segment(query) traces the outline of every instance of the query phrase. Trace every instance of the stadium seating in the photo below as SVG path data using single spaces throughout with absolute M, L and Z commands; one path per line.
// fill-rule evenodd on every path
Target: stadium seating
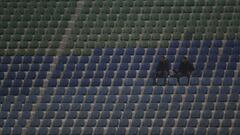
M 6 0 L 0 3 L 0 86 L 0 134 L 6 135 L 29 134 L 49 135 L 64 134 L 114 134 L 169 135 L 194 134 L 201 135 L 205 134 L 236 135 L 240 134 L 240 118 L 239 107 L 240 82 L 239 63 L 240 45 L 239 22 L 240 1 L 236 0 L 211 0 L 195 1 L 187 0 L 183 1 L 175 0 L 85 0 L 81 1 L 71 0 L 29 1 Z M 164 54 L 171 64 L 171 68 L 178 68 L 180 62 L 184 56 L 188 56 L 189 60 L 194 64 L 195 68 L 190 78 L 183 77 L 178 80 L 173 77 L 169 77 L 165 80 L 161 78 L 154 84 L 155 70 L 158 60 Z

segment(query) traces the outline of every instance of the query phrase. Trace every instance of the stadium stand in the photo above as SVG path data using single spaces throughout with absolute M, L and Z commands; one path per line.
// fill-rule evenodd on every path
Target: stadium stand
M 0 104 L 0 134 L 4 135 L 33 134 L 45 135 L 70 134 L 74 135 L 79 134 L 85 135 L 94 134 L 113 134 L 170 135 L 192 134 L 199 135 L 240 135 L 240 106 L 239 102 L 240 86 L 239 58 L 240 50 L 240 0 L 202 0 L 198 1 L 186 0 L 69 0 L 33 1 L 5 0 L 0 2 Z M 172 68 L 177 68 L 183 56 L 187 56 L 196 68 L 192 74 L 188 83 L 188 78 L 180 78 L 179 84 L 175 78 L 168 78 L 168 84 L 164 85 L 163 80 L 159 78 L 157 85 L 153 85 L 153 79 L 156 63 L 161 55 L 167 56 Z

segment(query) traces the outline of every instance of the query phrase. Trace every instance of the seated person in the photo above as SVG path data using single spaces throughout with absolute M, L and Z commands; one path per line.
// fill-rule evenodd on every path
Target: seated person
M 154 82 L 156 85 L 156 78 L 164 78 L 166 83 L 166 77 L 168 76 L 170 67 L 168 60 L 163 56 L 162 55 L 158 64 L 157 63 L 156 72 L 155 78 L 156 77 L 155 79 L 154 77 Z
M 184 57 L 182 61 L 179 66 L 178 72 L 178 76 L 179 78 L 185 76 L 189 78 L 191 74 L 194 69 L 194 67 L 192 63 L 190 63 L 187 57 Z

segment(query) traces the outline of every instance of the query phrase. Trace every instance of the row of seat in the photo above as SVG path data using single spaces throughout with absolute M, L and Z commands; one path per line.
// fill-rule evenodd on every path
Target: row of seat
M 80 123 L 75 123 L 73 119 L 68 119 L 64 120 L 60 119 L 56 119 L 52 120 L 47 118 L 42 120 L 36 119 L 35 118 L 31 120 L 30 128 L 31 127 L 82 127 L 107 127 L 109 124 L 109 127 L 129 127 L 127 126 L 136 127 L 151 127 L 153 124 L 153 127 L 157 127 L 157 125 L 160 127 L 172 127 L 176 125 L 176 127 L 198 127 L 198 120 L 199 119 L 193 118 L 187 120 L 183 118 L 178 119 L 176 120 L 173 118 L 169 118 L 165 120 L 158 118 L 154 120 L 148 119 L 144 119 L 141 121 L 142 120 L 137 118 L 135 119 L 130 120 L 126 118 L 125 118 L 118 120 L 118 116 L 117 118 L 115 114 L 116 119 L 107 120 L 106 118 L 97 120 L 96 121 L 97 117 L 96 115 L 96 119 L 81 120 L 83 119 L 81 118 L 75 121 L 78 122 L 82 122 Z M 229 119 L 222 120 L 214 119 L 210 120 L 206 119 L 202 119 L 199 124 L 200 125 L 199 127 L 217 127 L 215 128 L 222 127 L 231 127 L 231 125 L 235 125 L 232 127 L 239 127 L 239 119 L 233 120 L 233 122 Z M 14 127 L 18 123 L 13 119 L 8 119 L 4 122 L 0 124 L 2 124 L 1 127 Z M 23 124 L 19 127 L 24 126 L 24 123 L 20 123 L 21 122 L 25 122 L 26 124 L 26 120 L 20 120 L 19 119 L 19 124 Z M 155 124 L 156 120 L 161 123 L 156 123 Z
M 138 77 L 138 79 L 132 79 L 136 77 L 137 76 L 130 77 L 132 76 L 127 76 L 127 79 L 117 78 L 118 79 L 111 78 L 107 78 L 99 79 L 101 78 L 85 79 L 87 78 L 81 79 L 50 79 L 47 84 L 48 87 L 75 87 L 82 86 L 80 87 L 99 86 L 145 86 L 152 85 L 154 81 L 152 80 L 154 79 L 145 79 L 139 77 L 148 77 L 146 76 L 148 75 L 143 75 Z M 198 85 L 209 86 L 226 86 L 239 85 L 239 78 L 233 79 L 231 78 L 233 77 L 229 77 L 222 79 L 220 77 L 213 79 L 209 77 L 204 77 L 201 79 L 197 78 L 199 77 L 195 77 L 191 79 L 190 78 L 190 83 L 188 85 L 188 79 L 184 78 L 180 79 L 179 85 L 187 85 L 194 86 Z M 2 87 L 43 87 L 45 79 L 37 79 L 33 80 L 31 79 L 27 79 L 21 80 L 23 79 L 17 79 L 13 80 L 11 79 L 6 79 L 3 81 L 1 81 L 2 85 Z M 171 78 L 167 80 L 167 85 L 178 85 L 177 79 L 175 78 Z M 157 85 L 165 85 L 165 83 L 163 79 L 159 79 L 157 83 Z
M 79 87 L 81 88 L 75 87 L 47 87 L 43 89 L 39 88 L 22 88 L 18 87 L 6 88 L 1 88 L 1 96 L 6 96 L 8 95 L 12 98 L 11 96 L 19 96 L 19 98 L 24 98 L 24 100 L 20 99 L 16 101 L 21 101 L 25 102 L 25 96 L 30 95 L 39 95 L 40 91 L 44 91 L 43 94 L 46 95 L 117 95 L 122 93 L 124 95 L 132 95 L 130 94 L 136 95 L 137 93 L 145 95 L 147 95 L 170 94 L 206 94 L 210 93 L 211 94 L 238 94 L 240 93 L 238 84 L 237 86 L 189 86 L 191 87 L 180 86 L 174 87 L 176 86 L 141 86 L 143 87 L 137 86 L 130 86 L 116 87 L 118 86 L 104 87 L 101 86 L 97 87 Z M 171 88 L 166 88 L 169 87 Z
M 87 111 L 91 109 L 91 107 L 95 106 L 93 110 L 100 111 L 104 109 L 111 109 L 108 111 L 112 111 L 114 107 L 114 103 L 118 103 L 117 104 L 118 111 L 124 110 L 125 106 L 124 103 L 129 103 L 129 107 L 127 104 L 125 109 L 130 109 L 134 110 L 135 106 L 139 106 L 142 111 L 147 109 L 146 105 L 156 105 L 157 103 L 161 103 L 163 108 L 155 106 L 155 109 L 160 109 L 168 110 L 168 104 L 172 105 L 172 110 L 180 110 L 180 108 L 183 110 L 191 110 L 191 103 L 194 103 L 192 110 L 200 110 L 204 108 L 208 110 L 214 110 L 214 105 L 213 103 L 217 102 L 216 109 L 219 110 L 225 110 L 225 101 L 230 103 L 227 109 L 233 110 L 237 109 L 237 104 L 234 103 L 238 101 L 238 95 L 230 94 L 217 94 L 219 95 L 211 94 L 208 95 L 204 94 L 186 94 L 186 97 L 182 94 L 177 94 L 173 96 L 170 94 L 165 94 L 161 96 L 159 95 L 145 95 L 141 96 L 132 94 L 130 95 L 123 95 L 125 94 L 117 96 L 115 95 L 100 95 L 96 96 L 92 95 L 78 95 L 74 96 L 72 95 L 68 95 L 64 96 L 60 95 L 53 96 L 49 95 L 45 95 L 45 97 L 39 98 L 35 95 L 27 96 L 21 96 L 17 98 L 13 96 L 6 96 L 7 99 L 1 98 L 2 107 L 2 111 L 6 111 L 15 110 L 15 111 L 23 109 L 24 111 L 24 106 L 21 105 L 25 103 L 30 103 L 35 104 L 39 99 L 38 109 L 45 112 L 49 107 L 53 111 L 55 111 L 52 109 L 59 110 L 55 108 L 61 105 L 62 110 L 68 110 L 72 107 L 78 110 L 82 109 L 83 111 Z M 47 103 L 54 103 L 52 107 L 47 106 Z M 64 104 L 57 105 L 55 104 L 60 102 Z M 15 103 L 15 99 L 17 102 L 13 105 L 11 109 L 11 104 Z M 205 103 L 209 104 L 204 106 Z M 138 105 L 140 104 L 143 106 Z
M 181 127 L 173 128 L 170 127 L 164 128 L 155 127 L 151 128 L 143 127 L 139 128 L 135 127 L 128 128 L 122 127 L 118 128 L 112 127 L 106 128 L 102 127 L 98 127 L 94 128 L 88 127 L 85 128 L 77 127 L 72 128 L 68 127 L 59 128 L 55 127 L 49 128 L 45 127 L 37 128 L 31 127 L 26 129 L 18 128 L 16 128 L 12 129 L 7 127 L 2 130 L 2 134 L 5 135 L 11 134 L 11 133 L 15 135 L 19 135 L 22 133 L 26 133 L 26 135 L 30 135 L 35 134 L 44 135 L 48 134 L 51 135 L 55 135 L 59 134 L 66 135 L 70 134 L 75 135 L 83 134 L 84 135 L 91 135 L 89 134 L 99 135 L 103 134 L 110 135 L 114 134 L 119 135 L 126 134 L 133 135 L 137 134 L 142 135 L 150 134 L 151 135 L 160 135 L 158 134 L 167 135 L 171 134 L 178 135 L 186 134 L 187 135 L 194 134 L 198 135 L 207 134 L 215 135 L 218 134 L 222 135 L 227 134 L 236 135 L 240 132 L 240 128 L 236 127 L 231 129 L 227 128 L 223 128 L 225 127 L 219 129 L 214 127 L 206 128 L 200 127 L 202 128 L 195 128 L 191 127 L 185 128 Z

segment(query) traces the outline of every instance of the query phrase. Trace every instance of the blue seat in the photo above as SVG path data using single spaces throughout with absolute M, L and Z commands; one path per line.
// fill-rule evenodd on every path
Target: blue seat
M 212 77 L 213 75 L 213 71 L 211 70 L 205 70 L 203 74 L 203 77 Z
M 126 55 L 134 55 L 135 50 L 133 49 L 135 48 L 126 48 L 125 56 Z
M 176 48 L 168 48 L 167 51 L 167 55 L 176 55 Z
M 129 78 L 127 78 L 126 80 L 125 78 L 124 85 L 125 86 L 132 86 L 133 84 L 133 79 Z
M 118 67 L 117 63 L 110 63 L 108 67 L 109 72 L 110 71 L 114 71 L 118 69 Z
M 238 78 L 235 78 L 234 83 L 235 86 L 239 86 L 240 84 L 240 77 L 236 77 Z
M 113 54 L 118 55 L 123 55 L 125 50 L 124 48 L 117 48 L 113 51 L 116 52 Z
M 236 70 L 237 66 L 237 63 L 235 62 L 229 62 L 226 69 L 229 70 Z
M 55 79 L 50 79 L 48 83 L 48 87 L 56 87 L 57 85 L 57 80 Z
M 166 55 L 166 48 L 160 48 L 157 50 L 157 54 L 160 55 Z
M 224 70 L 226 69 L 226 63 L 224 62 L 219 62 L 217 65 L 217 69 Z
M 85 72 L 84 77 L 85 79 L 89 79 L 93 78 L 94 74 L 94 71 L 90 70 L 86 71 Z
M 109 78 L 104 78 L 102 81 L 102 86 L 111 86 L 112 82 L 113 81 Z
M 63 127 L 60 133 L 60 134 L 65 135 L 67 135 L 71 133 L 71 129 L 68 127 Z
M 188 78 L 186 77 L 181 77 L 179 80 L 179 84 L 182 85 L 188 85 Z
M 100 59 L 100 57 L 98 56 L 91 56 L 90 61 L 90 63 L 99 63 Z
M 99 56 L 102 55 L 102 49 L 100 48 L 94 48 L 93 53 L 93 55 Z
M 201 86 L 202 85 L 206 86 L 211 84 L 211 78 L 202 78 L 201 82 Z
M 145 49 L 143 48 L 136 48 L 135 55 L 144 55 L 145 53 Z
M 227 77 L 223 79 L 223 86 L 231 86 L 233 82 L 232 83 L 232 78 L 231 77 Z
M 4 56 L 2 59 L 2 64 L 10 64 L 12 60 L 11 57 L 7 56 Z
M 112 61 L 110 62 L 115 63 L 120 63 L 121 59 L 121 57 L 117 55 L 113 55 L 112 57 Z
M 169 79 L 168 77 L 168 85 L 177 85 L 177 78 L 174 78 L 170 77 Z
M 217 77 L 213 79 L 212 85 L 219 86 L 223 85 L 222 84 L 222 78 Z
M 106 63 L 100 63 L 97 68 L 97 70 L 102 71 L 106 70 L 107 66 Z
M 130 63 L 131 61 L 131 56 L 129 55 L 123 55 L 122 59 L 122 63 Z
M 144 86 L 144 79 L 140 78 L 138 79 L 136 79 L 135 82 L 135 86 Z
M 135 55 L 133 58 L 133 63 L 141 63 L 143 58 L 142 59 L 142 55 Z
M 229 56 L 227 55 L 222 55 L 220 58 L 220 62 L 223 63 L 230 61 L 229 60 Z
M 40 66 L 40 71 L 46 71 L 50 70 L 50 64 L 42 64 L 41 68 Z
M 226 70 L 225 73 L 225 77 L 234 77 L 234 70 Z
M 127 72 L 127 77 L 130 78 L 136 78 L 136 71 L 135 70 L 131 70 Z
M 110 56 L 102 56 L 100 62 L 101 63 L 109 63 L 110 61 Z
M 117 78 L 113 80 L 113 86 L 122 86 L 123 80 L 121 78 Z
M 89 57 L 87 56 L 81 56 L 79 62 L 80 63 L 88 63 L 89 59 Z
M 21 56 L 15 56 L 13 59 L 12 63 L 15 64 L 21 64 L 22 62 L 23 57 Z
M 154 55 L 155 53 L 155 48 L 147 48 L 146 51 L 146 55 Z
M 85 87 L 88 86 L 89 86 L 90 82 L 90 80 L 88 79 L 82 79 L 80 85 L 81 86 Z M 71 80 L 70 83 L 71 85 Z M 75 83 L 76 85 L 76 80 Z
M 208 55 L 209 51 L 209 48 L 205 47 L 203 48 L 201 48 L 199 52 L 199 56 L 203 55 L 201 56 L 205 55 Z

